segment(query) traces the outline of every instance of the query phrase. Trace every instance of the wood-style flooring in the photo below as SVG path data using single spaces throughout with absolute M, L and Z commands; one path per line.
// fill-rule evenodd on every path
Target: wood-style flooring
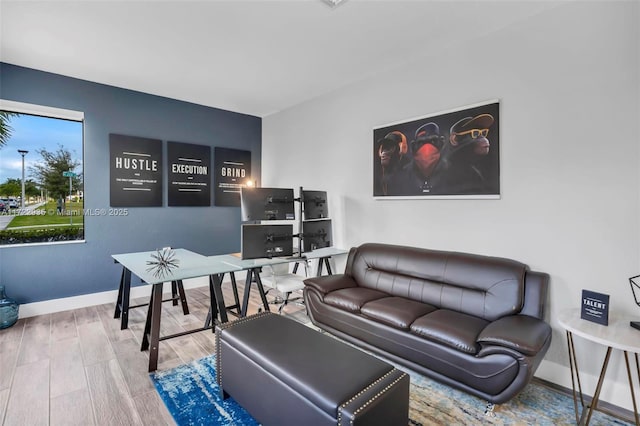
M 147 308 L 143 306 L 129 311 L 129 329 L 120 330 L 120 320 L 114 318 L 114 303 L 21 319 L 12 327 L 0 331 L 0 424 L 10 426 L 63 425 L 175 425 L 174 421 L 156 392 L 148 374 L 148 352 L 140 352 L 140 346 Z M 160 342 L 158 370 L 164 370 L 215 353 L 214 334 L 208 330 Z M 180 306 L 163 303 L 161 326 L 161 335 L 173 334 L 202 326 L 209 308 L 209 293 L 207 287 L 186 290 L 190 314 L 185 316 Z M 260 305 L 259 293 L 253 288 L 248 314 L 256 313 Z M 295 304 L 288 304 L 282 314 L 304 315 L 304 308 Z M 225 282 L 222 286 L 228 306 L 233 300 L 230 283 Z M 132 300 L 131 305 L 148 302 L 148 300 Z M 241 296 L 244 285 L 238 281 L 238 287 Z M 273 305 L 271 311 L 278 311 Z
M 115 297 L 114 302 L 96 306 L 21 319 L 14 326 L 0 331 L 0 425 L 14 426 L 61 425 L 69 426 L 154 425 L 176 425 L 154 388 L 148 373 L 148 352 L 140 352 L 140 346 L 147 309 L 143 307 L 129 310 L 129 329 L 120 331 L 120 319 L 114 319 Z M 158 370 L 164 370 L 215 353 L 215 341 L 213 332 L 204 331 L 160 342 Z M 209 300 L 208 286 L 186 290 L 190 315 L 183 315 L 181 306 L 163 302 L 161 326 L 161 335 L 173 334 L 202 326 L 208 312 Z M 598 408 L 625 421 L 632 421 L 631 412 L 601 401 Z M 305 307 L 295 304 L 288 304 L 282 314 L 292 316 L 302 322 L 306 319 Z M 261 304 L 258 292 L 253 288 L 247 314 L 257 313 Z M 230 283 L 224 282 L 223 289 L 227 305 L 232 304 L 233 298 Z M 560 392 L 566 393 L 571 391 L 533 378 Z M 148 299 L 131 300 L 131 305 L 146 303 Z M 241 296 L 245 284 L 239 280 L 238 289 Z M 272 305 L 271 310 L 276 312 L 278 307 Z M 237 320 L 232 314 L 228 320 Z

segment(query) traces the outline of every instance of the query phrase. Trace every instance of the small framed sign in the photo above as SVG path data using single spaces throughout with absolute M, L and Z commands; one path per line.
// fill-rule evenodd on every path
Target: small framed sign
M 609 303 L 609 295 L 599 293 L 583 289 L 582 293 L 581 314 L 581 318 L 587 320 L 606 326 L 608 325 Z

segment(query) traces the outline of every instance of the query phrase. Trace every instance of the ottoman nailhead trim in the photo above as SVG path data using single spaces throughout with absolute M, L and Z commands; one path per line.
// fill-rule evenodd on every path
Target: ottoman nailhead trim
M 253 315 L 238 319 L 238 320 L 232 322 L 228 322 L 220 325 L 217 327 L 222 330 L 225 330 L 234 326 L 237 325 L 248 322 L 255 319 L 270 315 L 273 313 L 269 312 L 262 312 Z
M 217 327 L 216 330 L 216 369 L 217 381 L 218 385 L 222 390 L 222 379 L 221 358 L 221 346 L 220 342 L 221 334 L 221 328 Z
M 216 364 L 217 382 L 221 389 L 222 387 L 222 375 L 221 352 L 221 345 L 219 344 L 222 336 L 221 335 L 222 331 L 230 328 L 236 325 L 248 322 L 252 320 L 273 314 L 270 312 L 262 312 L 246 317 L 242 318 L 238 320 L 221 324 L 216 327 L 216 337 L 217 335 L 216 344 Z
M 379 392 L 362 405 L 361 407 L 354 411 L 354 415 L 352 417 L 350 421 L 350 425 L 353 425 L 354 423 L 355 418 L 359 412 L 363 410 L 371 403 L 380 396 L 390 389 L 403 378 L 407 374 L 402 374 L 400 377 L 395 380 L 390 384 L 386 386 L 383 390 Z
M 406 373 L 403 373 L 400 377 L 395 380 L 390 384 L 367 401 L 360 407 L 354 411 L 354 414 L 350 420 L 350 424 L 353 425 L 356 415 L 372 402 L 395 385 L 398 382 L 406 376 Z M 383 380 L 390 375 L 398 370 L 394 368 L 389 372 L 370 384 L 347 401 L 345 403 L 341 404 L 341 408 L 344 408 L 353 401 L 372 387 Z M 342 424 L 341 423 L 341 409 L 338 413 L 338 425 Z

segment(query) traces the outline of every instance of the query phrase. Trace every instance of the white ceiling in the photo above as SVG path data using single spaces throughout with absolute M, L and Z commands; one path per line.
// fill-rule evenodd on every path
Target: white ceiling
M 263 117 L 337 89 L 377 73 L 398 67 L 452 45 L 472 40 L 483 34 L 498 30 L 558 5 L 562 1 L 451 0 L 447 1 L 349 0 L 333 8 L 321 0 L 145 1 L 54 1 L 0 0 L 0 61 L 101 83 Z

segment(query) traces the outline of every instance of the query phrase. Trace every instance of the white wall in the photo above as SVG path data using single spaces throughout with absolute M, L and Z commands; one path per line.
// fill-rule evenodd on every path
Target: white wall
M 328 190 L 336 244 L 347 247 L 373 241 L 509 257 L 552 275 L 547 318 L 554 330 L 552 346 L 536 375 L 564 386 L 571 386 L 565 335 L 556 318 L 560 310 L 578 307 L 582 288 L 610 294 L 612 313 L 640 320 L 640 310 L 632 300 L 627 278 L 640 273 L 640 203 L 639 154 L 640 124 L 639 7 L 637 2 L 572 2 L 469 43 L 447 46 L 391 73 L 386 73 L 263 119 L 263 185 Z M 501 100 L 501 200 L 374 200 L 372 196 L 372 128 L 496 98 Z M 631 408 L 622 356 L 614 354 L 601 398 L 625 408 Z M 576 347 L 586 392 L 592 393 L 604 354 L 603 348 L 576 339 Z

